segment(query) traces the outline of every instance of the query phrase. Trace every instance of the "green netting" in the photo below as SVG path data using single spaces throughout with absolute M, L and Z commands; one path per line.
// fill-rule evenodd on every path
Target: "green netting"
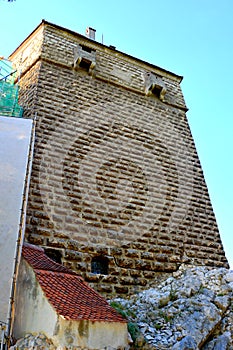
M 3 80 L 9 83 L 14 84 L 14 80 L 16 75 L 16 70 L 13 69 L 12 64 L 9 60 L 5 59 L 2 57 L 0 57 L 0 81 Z
M 16 75 L 16 71 L 13 69 L 12 64 L 9 60 L 7 60 L 2 57 L 0 57 L 0 115 L 7 116 L 22 117 L 23 111 L 22 107 L 18 105 L 18 86 L 14 84 L 14 80 Z
M 17 85 L 13 85 L 9 83 L 4 81 L 0 81 L 0 115 L 7 116 L 22 117 L 23 113 L 23 109 L 18 103 L 18 87 Z

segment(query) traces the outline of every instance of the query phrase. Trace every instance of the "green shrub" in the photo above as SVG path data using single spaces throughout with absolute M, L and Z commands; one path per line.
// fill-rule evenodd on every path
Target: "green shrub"
M 135 341 L 139 335 L 140 333 L 140 332 L 139 328 L 137 324 L 133 322 L 129 322 L 128 325 L 128 331 L 130 334 L 132 338 L 133 342 L 135 342 Z

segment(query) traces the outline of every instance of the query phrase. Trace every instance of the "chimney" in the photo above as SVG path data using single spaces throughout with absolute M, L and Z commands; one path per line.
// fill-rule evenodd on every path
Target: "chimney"
M 95 40 L 95 34 L 96 30 L 90 27 L 87 27 L 86 30 L 86 36 L 90 39 Z

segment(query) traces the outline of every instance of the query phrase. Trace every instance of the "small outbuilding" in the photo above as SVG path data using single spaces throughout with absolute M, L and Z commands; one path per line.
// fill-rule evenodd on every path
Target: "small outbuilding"
M 74 272 L 50 259 L 40 247 L 25 243 L 22 250 L 22 257 L 19 269 L 16 303 L 15 308 L 15 319 L 13 329 L 13 336 L 17 339 L 22 338 L 29 333 L 36 334 L 43 333 L 52 340 L 55 346 L 60 347 L 64 347 L 86 349 L 101 349 L 105 348 L 122 349 L 126 348 L 128 344 L 128 339 L 127 324 L 126 320 L 113 309 L 104 298 L 93 289 L 78 275 Z

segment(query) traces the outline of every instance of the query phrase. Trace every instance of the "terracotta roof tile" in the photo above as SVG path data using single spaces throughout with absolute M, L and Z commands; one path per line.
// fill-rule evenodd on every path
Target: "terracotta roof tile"
M 86 320 L 95 321 L 118 322 L 126 322 L 126 320 L 113 309 L 101 295 L 100 295 L 92 288 L 78 275 L 74 272 L 53 261 L 46 256 L 43 249 L 29 244 L 25 244 L 22 250 L 22 254 L 25 260 L 31 265 L 35 272 L 38 281 L 46 297 L 57 313 L 68 320 Z

